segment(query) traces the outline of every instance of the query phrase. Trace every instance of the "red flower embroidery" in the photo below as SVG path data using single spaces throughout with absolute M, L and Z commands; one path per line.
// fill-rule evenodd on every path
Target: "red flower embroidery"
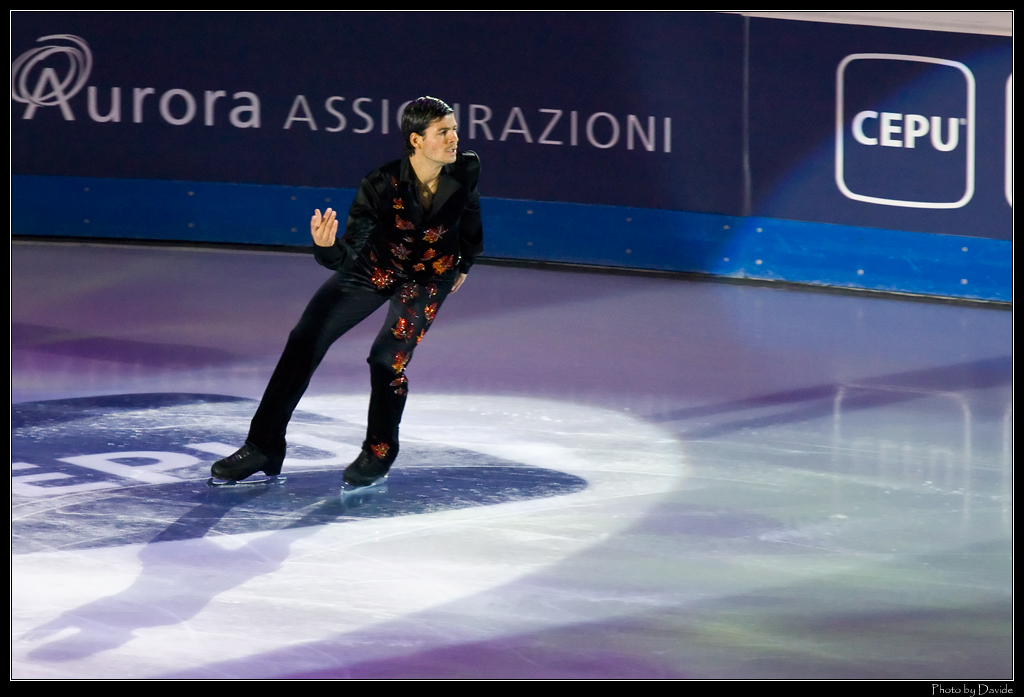
M 425 334 L 427 328 L 423 328 L 419 334 L 416 339 L 416 344 L 418 345 L 422 340 Z
M 425 261 L 432 259 L 436 256 L 436 252 L 433 248 L 428 248 L 422 256 L 422 260 Z
M 433 266 L 436 274 L 441 274 L 451 269 L 454 265 L 454 255 L 449 255 L 434 261 Z
M 400 292 L 400 299 L 404 302 L 408 302 L 419 296 L 419 291 L 416 285 L 412 283 L 407 283 L 402 288 Z
M 411 251 L 402 244 L 398 244 L 390 243 L 392 253 L 397 259 L 404 260 L 408 260 L 408 255 Z
M 393 272 L 390 270 L 383 270 L 378 268 L 374 268 L 370 281 L 379 289 L 384 289 L 393 283 Z
M 410 222 L 403 219 L 396 213 L 395 220 L 395 225 L 398 229 L 403 230 L 412 230 L 416 227 Z
M 396 189 L 398 188 L 398 180 L 392 175 L 389 176 L 390 182 L 392 187 Z
M 424 313 L 428 323 L 433 321 L 438 307 L 438 303 L 434 303 L 429 305 L 424 308 Z
M 408 352 L 399 351 L 395 353 L 394 360 L 392 367 L 396 375 L 401 375 L 412 355 Z
M 395 388 L 394 393 L 397 395 L 401 396 L 407 393 L 407 378 L 403 375 L 391 382 L 390 385 Z
M 416 272 L 421 272 L 425 270 L 425 266 L 421 263 L 418 263 L 413 266 L 413 271 Z
M 385 443 L 378 443 L 380 444 L 371 445 L 371 451 L 375 457 L 382 460 L 386 458 L 388 454 L 390 448 L 389 444 Z
M 447 231 L 442 224 L 436 228 L 428 229 L 424 234 L 424 240 L 428 243 L 432 244 L 439 240 Z
M 428 297 L 432 297 L 436 296 L 438 291 L 436 283 L 430 283 L 426 286 L 427 294 L 428 292 Z
M 392 333 L 396 339 L 406 340 L 412 337 L 415 331 L 414 325 L 405 318 L 399 318 L 395 326 L 392 330 Z
M 393 208 L 397 210 L 404 210 L 404 204 L 403 199 L 399 198 L 393 198 Z

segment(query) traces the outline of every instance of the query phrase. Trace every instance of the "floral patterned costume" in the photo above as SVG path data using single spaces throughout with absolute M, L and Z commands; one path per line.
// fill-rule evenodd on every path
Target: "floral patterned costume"
M 469 150 L 443 168 L 429 211 L 418 203 L 415 175 L 407 158 L 389 163 L 364 178 L 350 210 L 344 234 L 330 247 L 314 247 L 318 263 L 337 272 L 315 293 L 290 337 L 250 426 L 248 441 L 268 455 L 284 454 L 287 423 L 326 351 L 337 339 L 386 302 L 390 302 L 388 316 L 370 351 L 371 395 L 365 448 L 384 461 L 397 455 L 399 426 L 408 391 L 406 368 L 418 343 L 422 340 L 459 273 L 466 273 L 483 248 L 478 188 L 479 157 Z

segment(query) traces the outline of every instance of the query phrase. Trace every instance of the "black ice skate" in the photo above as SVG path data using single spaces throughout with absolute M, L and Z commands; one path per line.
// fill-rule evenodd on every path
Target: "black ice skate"
M 281 473 L 284 455 L 268 456 L 263 454 L 260 450 L 250 443 L 246 442 L 240 449 L 233 454 L 214 463 L 211 468 L 211 477 L 208 481 L 208 485 L 215 487 L 243 484 L 247 485 L 284 482 L 285 478 L 277 476 Z M 249 479 L 256 473 L 261 473 L 265 476 Z
M 367 499 L 386 494 L 388 490 L 388 472 L 396 457 L 398 448 L 383 444 L 365 446 L 355 461 L 345 469 L 341 494 L 342 502 L 347 505 L 357 506 Z

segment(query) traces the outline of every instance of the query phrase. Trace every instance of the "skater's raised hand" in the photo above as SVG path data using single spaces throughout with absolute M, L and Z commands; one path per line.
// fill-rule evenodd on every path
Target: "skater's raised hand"
M 322 217 L 320 210 L 316 209 L 315 213 L 311 219 L 311 234 L 316 245 L 323 247 L 330 247 L 334 245 L 338 226 L 338 222 L 336 218 L 336 212 L 328 207 Z

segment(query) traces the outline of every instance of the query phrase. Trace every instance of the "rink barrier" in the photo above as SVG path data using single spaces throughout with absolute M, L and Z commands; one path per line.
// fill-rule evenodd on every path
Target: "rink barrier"
M 600 205 L 483 198 L 486 256 L 494 258 L 666 271 L 1003 302 L 1012 302 L 1012 241 L 787 220 Z M 13 175 L 12 180 L 12 236 L 34 236 L 293 246 L 308 244 L 307 220 L 314 208 L 347 211 L 356 190 L 225 183 L 49 176 Z

